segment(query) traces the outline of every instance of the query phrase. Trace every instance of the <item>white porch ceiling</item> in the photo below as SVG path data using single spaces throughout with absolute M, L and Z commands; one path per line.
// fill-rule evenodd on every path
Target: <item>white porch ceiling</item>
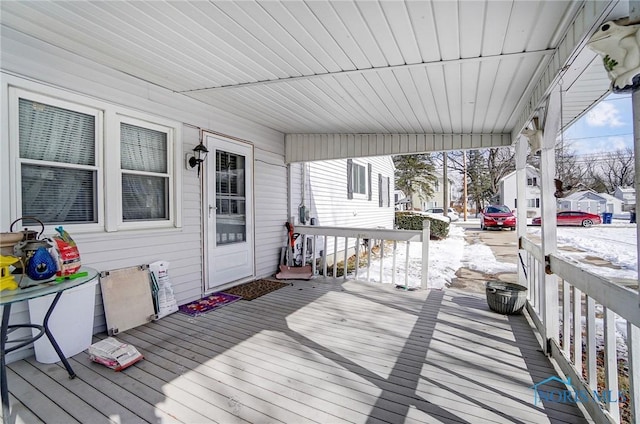
M 127 74 L 219 108 L 287 134 L 462 134 L 479 136 L 496 135 L 495 140 L 511 136 L 536 85 L 583 3 L 579 1 L 346 1 L 155 1 L 149 2 L 1 1 L 1 25 L 27 34 Z M 591 65 L 594 55 L 587 51 L 568 71 L 562 123 L 570 123 L 607 92 L 608 82 L 600 64 Z

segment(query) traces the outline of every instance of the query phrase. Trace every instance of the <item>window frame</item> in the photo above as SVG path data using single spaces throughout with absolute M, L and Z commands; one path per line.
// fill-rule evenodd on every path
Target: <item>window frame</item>
M 46 226 L 53 228 L 58 225 L 63 225 L 69 231 L 99 231 L 103 229 L 105 220 L 104 208 L 105 202 L 103 155 L 104 113 L 98 108 L 88 105 L 16 87 L 9 86 L 9 113 L 10 155 L 11 159 L 10 172 L 14 179 L 14 183 L 10 185 L 10 191 L 11 199 L 15 199 L 12 209 L 14 220 L 22 216 L 22 164 L 33 165 L 52 166 L 71 169 L 91 170 L 96 171 L 95 204 L 96 222 L 88 223 L 62 223 Z M 44 161 L 20 158 L 19 133 L 19 99 L 24 99 L 35 102 L 74 111 L 93 116 L 95 120 L 94 135 L 94 153 L 95 161 L 94 165 L 77 165 L 60 162 Z
M 56 226 L 63 225 L 68 232 L 83 233 L 115 232 L 123 230 L 168 229 L 182 228 L 182 158 L 182 123 L 160 116 L 134 110 L 86 96 L 43 85 L 38 82 L 21 81 L 8 84 L 8 98 L 9 174 L 14 180 L 9 189 L 10 205 L 8 211 L 12 221 L 22 216 L 22 186 L 21 167 L 23 163 L 27 164 L 44 165 L 50 164 L 75 169 L 95 169 L 96 175 L 95 200 L 96 222 L 67 224 L 59 223 L 46 225 L 45 232 L 53 232 Z M 124 222 L 122 216 L 122 171 L 120 163 L 120 126 L 122 122 L 167 133 L 167 153 L 168 193 L 168 220 L 138 221 Z M 69 164 L 20 158 L 19 143 L 19 98 L 95 116 L 95 164 L 91 166 Z
M 372 201 L 372 167 L 371 163 L 353 160 L 354 159 L 347 159 L 347 198 L 351 200 L 355 199 Z M 359 181 L 355 178 L 357 167 L 362 167 L 364 170 L 363 180 L 364 184 L 364 193 L 357 192 L 355 189 L 355 184 Z
M 177 192 L 175 181 L 176 170 L 175 161 L 176 128 L 162 123 L 161 119 L 150 117 L 143 119 L 138 115 L 137 117 L 130 114 L 116 113 L 113 119 L 116 134 L 117 148 L 110 149 L 106 154 L 109 158 L 109 162 L 117 165 L 117 177 L 113 178 L 113 190 L 118 192 L 117 202 L 109 202 L 108 210 L 109 222 L 107 229 L 123 230 L 149 228 L 161 228 L 172 227 L 176 216 L 177 204 L 175 200 Z M 134 175 L 147 175 L 160 176 L 160 173 L 151 173 L 121 169 L 121 123 L 132 125 L 165 133 L 167 137 L 167 166 L 168 190 L 167 203 L 168 219 L 164 220 L 134 221 L 124 221 L 123 216 L 122 180 L 123 174 Z

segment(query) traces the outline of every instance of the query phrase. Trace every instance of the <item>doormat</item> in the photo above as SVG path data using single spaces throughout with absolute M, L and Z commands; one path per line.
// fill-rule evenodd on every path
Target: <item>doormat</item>
M 285 283 L 276 281 L 260 279 L 234 287 L 225 291 L 224 293 L 242 297 L 245 300 L 252 300 L 271 292 L 286 286 L 291 285 L 290 283 Z
M 215 309 L 234 302 L 242 298 L 239 296 L 219 292 L 204 297 L 204 298 L 179 306 L 179 312 L 192 316 L 197 316 L 208 312 Z

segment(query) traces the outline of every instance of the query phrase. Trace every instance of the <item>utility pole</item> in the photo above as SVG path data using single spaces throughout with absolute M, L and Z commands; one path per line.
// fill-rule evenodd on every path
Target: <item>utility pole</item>
M 463 221 L 467 222 L 467 168 L 466 155 L 466 151 L 463 151 Z

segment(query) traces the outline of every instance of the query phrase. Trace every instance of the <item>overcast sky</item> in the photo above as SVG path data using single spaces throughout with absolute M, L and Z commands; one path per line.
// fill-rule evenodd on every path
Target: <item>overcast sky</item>
M 633 149 L 633 128 L 631 94 L 611 94 L 590 111 L 567 130 L 564 135 L 564 141 L 577 155 L 590 154 L 598 154 L 628 147 Z

